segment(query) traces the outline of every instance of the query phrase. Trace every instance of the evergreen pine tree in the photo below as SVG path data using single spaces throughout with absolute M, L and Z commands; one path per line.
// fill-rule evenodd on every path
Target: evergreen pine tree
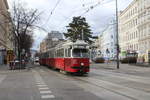
M 89 43 L 90 44 L 94 41 L 90 40 L 93 38 L 92 35 L 92 33 L 90 27 L 86 21 L 87 20 L 83 17 L 79 16 L 77 17 L 73 17 L 73 21 L 70 23 L 69 24 L 67 27 L 67 33 L 64 33 L 65 37 L 73 41 L 74 43 L 77 39 L 81 40 L 85 40 L 84 41 Z

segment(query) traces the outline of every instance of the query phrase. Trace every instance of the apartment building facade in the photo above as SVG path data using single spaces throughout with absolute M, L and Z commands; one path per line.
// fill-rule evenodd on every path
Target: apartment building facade
M 99 35 L 98 38 L 93 40 L 94 43 L 90 45 L 90 49 L 91 47 L 90 52 L 90 59 L 93 59 L 97 57 L 101 57 L 101 35 Z
M 102 33 L 101 40 L 101 55 L 106 58 L 113 59 L 115 59 L 116 55 L 116 26 L 115 22 L 117 21 L 113 20 L 109 23 L 109 24 L 105 31 Z
M 138 2 L 138 23 L 139 39 L 139 56 L 143 57 L 145 58 L 145 62 L 150 62 L 150 0 L 140 0 L 136 1 Z
M 7 21 L 7 17 L 6 19 L 5 15 L 8 15 L 8 11 L 9 7 L 8 9 L 8 4 L 6 0 L 0 0 L 0 48 L 2 49 L 6 49 L 7 47 L 7 38 L 9 31 L 9 25 Z
M 11 57 L 7 54 L 8 53 L 6 52 L 11 50 L 12 51 L 14 46 L 13 45 L 13 41 L 11 31 L 12 24 L 9 22 L 6 16 L 9 16 L 10 14 L 8 11 L 9 8 L 7 0 L 0 0 L 0 64 L 3 64 L 8 62 Z
M 138 43 L 139 34 L 138 29 L 138 4 L 136 0 L 134 0 L 124 11 L 120 12 L 119 17 L 119 43 L 121 50 L 121 52 L 129 51 L 133 52 L 131 51 L 138 51 L 139 46 Z
M 111 59 L 115 59 L 116 57 L 116 27 L 115 20 L 112 20 L 106 28 L 98 37 L 99 38 L 94 41 L 95 43 L 93 44 L 93 47 L 96 47 L 92 49 L 94 49 L 92 55 L 94 55 L 94 57 L 102 57 Z
M 46 43 L 45 38 L 40 44 L 40 52 L 42 53 L 47 51 L 46 48 Z
M 144 58 L 146 63 L 147 61 L 148 63 L 148 52 L 150 49 L 150 34 L 149 17 L 150 12 L 149 11 L 149 7 L 150 3 L 149 0 L 133 0 L 133 2 L 124 10 L 119 13 L 119 43 L 121 51 L 121 56 L 125 53 L 130 52 L 134 52 L 138 53 L 138 57 L 140 58 Z
M 40 44 L 40 52 L 45 52 L 54 47 L 61 42 L 64 41 L 63 36 L 63 34 L 58 31 L 52 31 L 49 33 L 48 34 L 45 38 Z

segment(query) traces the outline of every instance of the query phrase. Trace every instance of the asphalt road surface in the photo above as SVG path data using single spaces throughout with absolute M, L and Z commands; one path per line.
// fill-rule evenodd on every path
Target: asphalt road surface
M 88 75 L 84 76 L 78 76 L 66 75 L 57 71 L 48 68 L 43 66 L 37 65 L 33 65 L 31 69 L 32 70 L 10 70 L 6 69 L 0 70 L 0 100 L 150 100 L 150 68 L 135 67 L 131 67 L 127 65 L 123 65 L 125 66 L 117 71 L 112 65 L 102 65 L 92 64 L 91 67 L 91 71 Z

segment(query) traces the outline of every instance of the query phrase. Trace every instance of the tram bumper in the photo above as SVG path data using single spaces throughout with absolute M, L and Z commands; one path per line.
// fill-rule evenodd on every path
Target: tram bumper
M 76 70 L 77 72 L 84 73 L 89 72 L 89 66 L 73 66 L 72 68 Z

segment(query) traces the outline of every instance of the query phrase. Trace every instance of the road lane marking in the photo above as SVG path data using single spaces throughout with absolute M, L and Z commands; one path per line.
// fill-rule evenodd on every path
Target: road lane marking
M 40 83 L 35 83 L 38 85 L 44 85 L 46 83 L 42 82 Z
M 41 94 L 53 93 L 49 90 L 45 91 L 40 91 Z
M 36 82 L 36 84 L 45 84 L 45 82 L 41 81 L 42 82 L 37 81 L 39 82 Z
M 55 96 L 53 95 L 42 95 L 41 97 L 42 99 L 55 98 Z
M 39 87 L 46 87 L 48 86 L 44 84 L 42 85 L 36 85 Z
M 40 83 L 44 81 L 36 79 L 36 82 L 39 83 Z
M 41 76 L 37 71 L 33 70 L 31 71 L 33 72 L 36 82 L 36 86 L 38 86 L 39 91 L 41 95 L 41 98 L 43 99 L 56 98 L 54 97 L 56 96 L 52 95 L 52 91 L 50 91 L 48 87 L 43 80 Z
M 39 90 L 48 90 L 50 88 L 46 87 L 43 87 L 39 88 Z

